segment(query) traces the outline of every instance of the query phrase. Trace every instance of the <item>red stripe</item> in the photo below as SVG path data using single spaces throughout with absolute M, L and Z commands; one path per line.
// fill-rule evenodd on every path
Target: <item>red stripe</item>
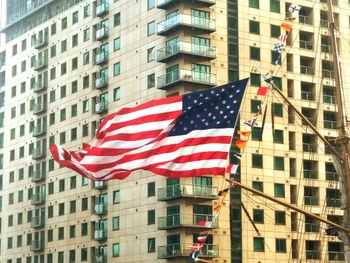
M 170 153 L 178 150 L 185 147 L 192 146 L 196 146 L 205 144 L 210 143 L 223 143 L 228 144 L 232 141 L 230 136 L 218 136 L 216 137 L 190 138 L 186 139 L 181 142 L 168 145 L 163 145 L 158 148 L 149 150 L 149 151 L 134 154 L 130 154 L 117 161 L 109 163 L 82 164 L 86 169 L 92 172 L 96 172 L 103 169 L 111 168 L 117 165 L 128 162 L 136 160 L 143 159 L 160 154 Z M 107 152 L 99 152 L 99 154 L 96 154 L 90 151 L 88 155 L 91 156 L 111 156 L 110 152 L 106 151 Z

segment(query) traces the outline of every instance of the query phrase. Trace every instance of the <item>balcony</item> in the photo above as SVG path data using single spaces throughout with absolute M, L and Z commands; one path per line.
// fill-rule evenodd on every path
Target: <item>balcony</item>
M 303 143 L 303 152 L 305 152 L 316 153 L 317 151 L 317 145 L 309 143 Z
M 108 110 L 108 108 L 107 103 L 103 102 L 98 102 L 97 104 L 96 102 L 95 109 L 95 113 L 99 114 L 103 114 L 107 112 Z
M 316 250 L 306 250 L 306 259 L 310 259 L 317 260 L 321 259 L 321 255 L 320 251 Z
M 163 188 L 158 189 L 158 201 L 165 201 L 169 200 L 183 197 L 205 199 L 209 200 L 213 200 L 217 199 L 218 193 L 218 187 L 206 186 L 188 185 L 184 185 L 180 184 L 182 185 L 176 185 L 170 186 Z
M 34 171 L 32 175 L 32 182 L 38 182 L 44 180 L 45 180 L 45 172 L 44 174 L 43 170 L 39 169 L 35 171 Z
M 45 224 L 45 217 L 40 215 L 41 216 L 36 216 L 32 218 L 31 223 L 31 227 L 35 228 L 39 228 L 44 226 Z
M 341 207 L 341 199 L 339 198 L 326 198 L 326 205 L 329 207 Z
M 45 203 L 45 194 L 43 193 L 39 193 L 41 192 L 34 194 L 33 195 L 31 199 L 31 204 L 33 205 L 37 205 Z
M 98 256 L 94 256 L 93 261 L 93 263 L 107 263 L 107 255 L 96 255 Z
M 314 73 L 314 68 L 310 66 L 300 65 L 300 73 L 302 74 L 313 75 Z
M 318 197 L 310 196 L 304 196 L 304 204 L 307 205 L 315 205 L 315 206 L 319 205 L 319 199 Z
M 36 103 L 33 108 L 33 114 L 37 115 L 38 114 L 42 113 L 46 111 L 46 105 L 42 102 L 38 102 L 40 103 Z
M 33 135 L 33 137 L 37 137 L 45 134 L 46 132 L 46 126 L 42 125 L 36 125 L 33 129 L 32 137 Z
M 105 51 L 101 51 L 96 54 L 95 61 L 96 65 L 99 65 L 108 61 L 108 51 L 104 50 Z
M 96 40 L 101 40 L 107 37 L 108 37 L 109 33 L 109 30 L 107 26 L 101 26 L 100 28 L 96 30 Z
M 105 241 L 107 238 L 107 230 L 105 229 L 98 229 L 94 231 L 94 240 L 97 241 Z
M 210 59 L 214 59 L 216 56 L 216 49 L 212 47 L 204 45 L 195 44 L 187 42 L 180 41 L 175 45 L 168 46 L 161 49 L 157 51 L 157 61 L 160 62 L 167 62 L 172 59 L 174 59 L 180 56 L 181 55 L 187 55 L 193 57 Z
M 157 8 L 160 9 L 167 9 L 175 5 L 180 2 L 182 1 L 180 0 L 158 0 L 157 4 Z M 197 5 L 197 6 L 204 7 L 208 7 L 212 6 L 216 4 L 216 0 L 194 0 L 191 2 Z M 181 2 L 187 2 L 185 0 Z
M 163 217 L 159 217 L 158 220 L 158 229 L 160 230 L 175 229 L 173 228 L 186 227 L 193 228 L 210 229 L 217 228 L 218 226 L 217 221 L 214 217 L 213 215 L 197 214 L 173 214 L 175 215 L 170 215 Z
M 305 232 L 314 233 L 315 233 L 319 232 L 320 228 L 320 224 L 318 223 L 305 223 Z
M 342 261 L 342 263 L 345 259 L 344 252 L 329 251 L 328 254 L 328 260 L 333 261 Z
M 299 43 L 300 48 L 304 49 L 313 50 L 313 42 L 311 41 L 300 40 Z
M 339 181 L 339 175 L 335 172 L 330 172 L 326 171 L 326 180 L 331 181 Z
M 108 1 L 102 1 L 98 3 L 97 2 L 96 9 L 96 16 L 101 16 L 108 13 L 109 9 L 109 5 Z
M 189 244 L 180 243 L 176 243 L 178 244 L 174 244 L 163 246 L 159 246 L 158 249 L 158 259 L 167 259 L 181 257 L 188 257 L 193 251 L 190 247 L 194 245 L 194 244 L 187 243 Z M 208 244 L 204 244 L 203 248 L 200 252 L 199 257 L 202 258 L 214 258 L 219 257 L 219 249 L 218 245 Z
M 108 206 L 107 202 L 102 202 L 100 203 L 96 203 L 94 206 L 94 211 L 96 215 L 101 215 L 106 214 L 108 210 Z
M 318 179 L 318 171 L 316 170 L 312 170 L 304 169 L 303 172 L 303 177 L 306 179 Z
M 43 81 L 36 81 L 35 83 L 34 81 L 33 88 L 33 92 L 38 93 L 47 89 L 47 83 Z
M 182 27 L 187 28 L 193 30 L 197 33 L 202 33 L 209 34 L 215 31 L 215 21 L 211 19 L 200 17 L 193 16 L 186 14 L 178 14 L 174 16 L 157 24 L 157 34 L 160 35 L 164 36 L 168 35 Z
M 210 73 L 194 71 L 190 70 L 182 69 L 179 70 L 173 71 L 159 77 L 158 78 L 157 84 L 158 84 L 157 88 L 160 89 L 165 90 L 178 84 L 183 83 L 196 84 L 200 84 L 203 90 L 204 86 L 211 87 L 216 86 L 216 75 Z
M 35 148 L 33 151 L 32 155 L 32 159 L 39 159 L 45 157 L 46 153 L 46 151 L 41 147 L 37 147 L 39 148 Z
M 34 61 L 34 70 L 37 71 L 38 71 L 46 67 L 47 67 L 47 60 L 45 59 L 38 59 Z
M 48 40 L 46 36 L 42 36 L 42 37 L 37 38 L 35 42 L 34 47 L 35 49 L 39 49 L 47 45 L 48 44 Z
M 313 23 L 312 18 L 308 16 L 303 15 L 299 15 L 299 21 L 301 24 L 305 24 L 312 25 Z
M 44 250 L 44 242 L 42 240 L 38 239 L 39 240 L 33 240 L 31 241 L 30 250 L 33 252 L 40 252 Z
M 108 77 L 106 76 L 103 76 L 96 78 L 95 83 L 95 88 L 97 89 L 101 89 L 107 86 L 108 84 Z
M 106 181 L 94 181 L 93 187 L 95 187 L 93 188 L 99 190 L 106 189 L 108 185 L 108 183 Z
M 322 77 L 325 78 L 329 78 L 334 79 L 334 71 L 332 70 L 322 69 Z

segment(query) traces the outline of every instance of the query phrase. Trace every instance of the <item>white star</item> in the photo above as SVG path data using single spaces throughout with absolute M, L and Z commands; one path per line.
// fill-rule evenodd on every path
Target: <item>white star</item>
M 210 97 L 205 97 L 205 100 L 208 100 L 209 98 Z
M 219 108 L 219 106 L 216 106 L 215 109 L 218 110 Z
M 217 121 L 216 124 L 220 124 L 220 121 Z
M 231 85 L 231 88 L 234 88 L 235 86 L 236 85 Z
M 237 100 L 235 100 L 234 99 L 233 104 L 236 104 L 237 102 Z
M 207 126 L 210 124 L 207 122 L 204 124 Z
M 228 105 L 226 107 L 227 109 L 231 109 L 229 108 L 232 106 Z
M 185 127 L 183 129 L 184 131 L 188 131 L 186 130 L 189 128 Z
M 187 109 L 189 110 L 193 107 L 190 106 L 188 106 Z
M 209 111 L 208 116 L 212 116 L 212 113 L 210 112 Z
M 228 119 L 226 118 L 229 116 L 225 115 L 223 117 L 224 119 Z
M 203 118 L 201 121 L 204 122 L 207 120 Z
M 199 97 L 203 97 L 203 94 L 201 93 L 200 92 Z
M 195 99 L 193 102 L 196 103 L 199 101 Z
M 195 122 L 192 120 L 191 119 L 190 124 L 193 124 Z
M 224 101 L 222 101 L 223 104 L 227 104 L 226 103 L 225 99 Z
M 223 88 L 222 87 L 221 92 L 224 92 L 226 90 Z
M 229 98 L 233 98 L 233 97 L 232 93 L 229 97 Z
M 225 113 L 221 110 L 220 113 L 221 114 Z
M 216 118 L 216 116 L 213 116 L 212 119 L 215 120 Z
M 216 96 L 219 96 L 221 94 L 217 93 Z
M 214 94 L 215 93 L 214 90 L 211 90 L 211 94 Z
M 232 114 L 235 112 L 233 110 L 229 112 Z
M 239 93 L 240 92 L 239 88 L 237 91 L 236 89 L 236 93 Z
M 206 112 L 206 111 L 209 109 L 205 108 L 202 110 Z
M 199 118 L 200 116 L 200 114 L 198 114 L 197 113 L 196 118 Z

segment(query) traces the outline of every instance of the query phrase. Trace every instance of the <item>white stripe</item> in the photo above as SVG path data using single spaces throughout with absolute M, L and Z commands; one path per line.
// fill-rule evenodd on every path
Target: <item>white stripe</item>
M 185 171 L 199 169 L 203 168 L 224 167 L 227 165 L 227 159 L 212 159 L 210 160 L 204 160 L 192 161 L 184 163 L 177 163 L 169 162 L 165 164 L 158 166 L 158 168 L 165 169 L 173 171 Z
M 129 155 L 141 153 L 156 149 L 162 146 L 170 145 L 174 144 L 178 144 L 187 139 L 192 138 L 213 137 L 222 136 L 233 136 L 234 128 L 222 128 L 224 129 L 219 129 L 197 130 L 193 131 L 185 135 L 173 136 L 167 137 L 161 140 L 144 146 L 144 147 L 133 150 L 122 155 L 116 156 L 95 156 L 87 155 L 79 162 L 82 164 L 96 164 L 111 163 L 116 161 L 120 159 L 126 155 Z M 210 143 L 210 139 L 208 138 L 208 143 Z
M 180 102 L 175 102 L 166 104 L 158 105 L 140 110 L 128 113 L 121 115 L 117 115 L 112 119 L 106 122 L 106 124 L 99 130 L 103 131 L 110 127 L 111 124 L 129 121 L 140 117 L 152 115 L 156 113 L 162 113 L 178 111 L 182 109 L 182 101 L 178 101 Z

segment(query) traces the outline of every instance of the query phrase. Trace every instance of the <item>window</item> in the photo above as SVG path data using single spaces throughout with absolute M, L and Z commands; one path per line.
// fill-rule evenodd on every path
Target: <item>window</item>
M 88 198 L 82 198 L 82 203 L 81 208 L 82 206 L 82 211 L 87 211 L 88 209 Z
M 71 93 L 73 94 L 77 92 L 78 88 L 78 84 L 77 80 L 76 80 L 72 82 L 71 85 Z
M 74 47 L 78 46 L 78 34 L 76 34 L 72 36 L 72 47 Z
M 86 28 L 85 30 L 84 28 L 83 39 L 84 42 L 90 40 L 90 28 Z
M 120 202 L 120 191 L 118 190 L 114 191 L 113 192 L 113 204 L 121 203 Z
M 280 53 L 273 50 L 271 50 L 271 64 L 276 65 L 278 64 L 279 66 L 281 63 L 281 55 Z
M 115 101 L 120 100 L 120 87 L 118 87 L 114 89 L 113 92 L 113 100 Z
M 61 30 L 63 30 L 67 28 L 67 17 L 66 17 L 62 19 L 61 22 Z
M 147 196 L 150 197 L 155 196 L 155 182 L 149 182 L 147 186 L 148 186 Z
M 254 86 L 260 87 L 261 85 L 261 83 L 260 74 L 250 73 L 250 83 L 253 87 Z
M 87 261 L 88 255 L 88 249 L 86 248 L 82 248 L 81 251 L 81 261 Z
M 85 137 L 89 135 L 89 129 L 88 124 L 84 124 L 82 127 L 82 136 Z M 86 177 L 83 177 L 83 181 L 87 179 L 88 178 L 84 179 Z
M 270 0 L 270 10 L 271 12 L 280 13 L 280 0 Z
M 155 87 L 155 74 L 153 73 L 151 74 L 149 74 L 147 78 L 147 85 L 148 89 L 151 88 Z
M 119 26 L 121 21 L 121 17 L 120 12 L 114 15 L 114 27 Z
M 59 227 L 58 230 L 58 240 L 63 240 L 64 238 L 64 227 Z
M 286 216 L 285 211 L 275 211 L 275 224 L 280 225 L 285 225 L 286 223 Z
M 284 184 L 275 183 L 274 186 L 274 196 L 277 197 L 285 197 L 285 188 Z
M 73 141 L 77 139 L 77 128 L 72 128 L 71 131 L 71 136 L 70 140 Z
M 254 8 L 260 9 L 259 8 L 259 0 L 249 0 L 249 7 Z
M 260 209 L 253 209 L 253 219 L 254 223 L 258 223 L 263 224 L 264 222 L 264 210 Z
M 75 238 L 76 236 L 76 226 L 74 225 L 70 225 L 70 227 L 69 234 L 70 232 L 69 237 L 71 238 Z
M 261 154 L 252 154 L 252 167 L 255 168 L 263 168 L 263 155 Z
M 54 46 L 51 46 L 50 51 L 50 57 L 52 58 L 56 56 L 56 45 L 52 45 Z
M 274 143 L 279 143 L 283 144 L 284 141 L 283 130 L 275 130 L 273 134 L 273 139 Z
M 87 99 L 83 101 L 83 113 L 84 113 L 89 111 L 89 99 Z
M 156 248 L 155 240 L 156 242 L 155 238 L 148 238 L 147 246 L 148 252 L 148 253 L 152 253 L 155 252 L 155 246 Z
M 63 216 L 65 212 L 65 204 L 64 203 L 60 203 L 58 209 L 59 207 L 58 211 L 59 211 L 58 215 L 61 216 Z
M 78 22 L 79 17 L 78 14 L 79 16 L 78 11 L 77 11 L 73 13 L 72 16 L 72 24 L 74 24 Z
M 66 109 L 61 109 L 60 112 L 60 121 L 62 121 L 66 120 Z
M 277 103 L 273 103 L 273 108 L 274 116 L 279 117 L 283 117 L 283 108 L 282 104 Z
M 118 62 L 114 64 L 113 67 L 113 75 L 116 76 L 120 75 L 120 62 Z
M 50 195 L 54 193 L 54 182 L 49 182 L 48 185 L 48 195 Z
M 24 72 L 26 69 L 26 61 L 25 60 L 21 62 L 21 72 Z
M 148 10 L 155 8 L 155 2 L 157 1 L 153 0 L 148 0 L 148 4 L 147 7 L 148 5 Z
M 147 62 L 154 61 L 155 59 L 155 47 L 152 47 L 148 49 L 147 52 Z
M 262 141 L 262 128 L 258 127 L 254 127 L 252 130 L 252 134 L 251 136 L 253 141 Z
M 51 205 L 52 206 L 48 206 L 48 218 L 53 218 L 54 213 L 53 210 L 53 206 Z
M 259 100 L 251 100 L 251 112 L 254 113 L 259 113 L 261 110 L 261 101 Z
M 16 107 L 12 107 L 14 108 L 11 108 L 11 119 L 15 118 L 16 116 Z
M 155 27 L 156 29 L 155 21 L 152 21 L 148 23 L 147 32 L 148 36 L 155 34 Z
M 13 47 L 12 45 L 12 54 L 14 57 L 17 53 L 17 45 L 16 43 Z
M 274 170 L 278 170 L 283 171 L 284 169 L 284 157 L 276 156 L 274 156 Z
M 270 34 L 272 38 L 278 38 L 281 34 L 281 30 L 280 26 L 276 25 L 270 25 L 270 29 L 271 33 Z
M 83 89 L 85 89 L 89 87 L 89 76 L 84 76 L 83 79 Z
M 250 59 L 255 60 L 260 60 L 260 48 L 254 47 L 250 47 Z
M 50 80 L 52 80 L 56 78 L 56 67 L 54 67 L 50 69 Z
M 116 38 L 115 38 L 113 42 L 113 50 L 115 51 L 120 50 L 120 37 Z
M 84 18 L 86 18 L 90 16 L 90 5 L 86 5 L 85 7 L 84 5 L 84 9 L 83 14 L 84 12 Z
M 57 30 L 56 23 L 55 23 L 51 25 L 51 35 L 55 35 Z
M 75 262 L 75 250 L 69 250 L 69 262 Z
M 58 252 L 58 263 L 64 263 L 64 253 L 65 252 L 62 251 Z
M 155 210 L 148 210 L 148 215 L 147 217 L 148 221 L 148 225 L 155 224 Z
M 249 23 L 250 34 L 251 33 L 256 34 L 260 34 L 260 23 L 257 21 L 250 20 Z
M 49 125 L 51 125 L 55 124 L 55 113 L 50 113 L 49 118 Z
M 279 253 L 286 253 L 286 239 L 279 239 L 277 238 L 275 243 L 276 245 L 276 252 Z
M 70 189 L 75 189 L 76 187 L 76 181 L 77 177 L 76 176 L 72 176 L 70 179 Z
M 113 254 L 112 252 L 113 256 L 114 257 L 119 257 L 120 251 L 120 247 L 119 243 L 115 243 L 114 245 L 113 243 Z
M 81 226 L 81 236 L 87 236 L 88 232 L 88 223 L 82 223 Z
M 66 97 L 66 86 L 64 85 L 65 86 L 61 86 L 60 89 L 60 95 L 61 99 Z
M 52 242 L 53 240 L 53 229 L 49 229 L 47 233 L 47 240 L 48 242 Z
M 255 237 L 253 238 L 254 244 L 254 252 L 264 252 L 264 238 L 260 237 Z
M 72 59 L 72 71 L 77 69 L 78 67 L 78 58 L 76 57 Z
M 65 62 L 61 64 L 61 75 L 63 75 L 67 73 L 67 67 L 66 62 Z
M 13 225 L 13 215 L 9 215 L 8 218 L 8 227 L 14 226 Z
M 66 50 L 67 52 L 67 40 L 63 40 L 62 42 L 61 40 L 61 53 L 65 52 Z
M 27 44 L 27 40 L 25 39 L 23 39 L 21 45 L 22 43 L 22 46 L 21 51 L 22 51 L 26 50 Z
M 113 217 L 112 224 L 112 229 L 113 231 L 121 229 L 120 228 L 120 220 L 119 216 L 115 216 L 117 217 Z

